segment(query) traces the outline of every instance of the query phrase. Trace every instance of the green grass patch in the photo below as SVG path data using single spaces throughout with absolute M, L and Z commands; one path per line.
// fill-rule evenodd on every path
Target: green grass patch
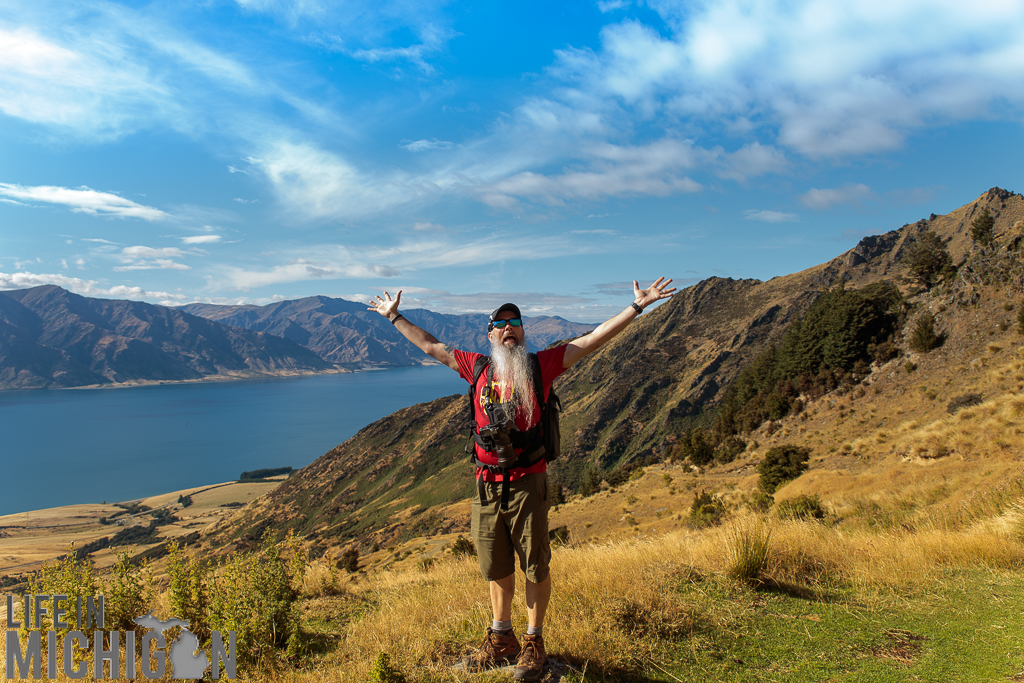
M 657 662 L 663 669 L 684 680 L 759 681 L 931 681 L 939 683 L 954 681 L 1008 681 L 1024 672 L 1024 654 L 1019 635 L 1024 629 L 1024 584 L 1019 573 L 959 569 L 928 580 L 914 596 L 871 595 L 846 589 L 829 594 L 809 595 L 803 591 L 738 589 L 715 581 L 683 587 L 687 597 L 718 618 L 720 626 L 676 646 L 668 661 Z M 651 665 L 648 674 L 658 678 L 659 669 Z

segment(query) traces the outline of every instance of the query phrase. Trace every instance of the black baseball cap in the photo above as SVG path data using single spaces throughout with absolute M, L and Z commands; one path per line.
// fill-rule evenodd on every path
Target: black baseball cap
M 519 307 L 512 303 L 505 303 L 491 313 L 489 320 L 489 325 L 495 321 L 501 313 L 508 311 L 513 313 L 516 318 L 522 318 Z

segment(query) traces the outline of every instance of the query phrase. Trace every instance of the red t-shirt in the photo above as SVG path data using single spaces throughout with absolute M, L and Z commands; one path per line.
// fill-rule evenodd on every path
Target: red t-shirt
M 542 378 L 544 400 L 548 399 L 552 382 L 564 372 L 563 359 L 566 347 L 564 345 L 555 348 L 541 351 L 537 354 Z M 474 397 L 477 402 L 474 411 L 477 427 L 484 427 L 490 422 L 483 407 L 486 401 L 485 391 L 487 379 L 487 369 L 481 373 L 474 390 Z M 482 354 L 458 350 L 454 350 L 453 355 L 459 367 L 460 376 L 468 382 L 473 383 L 473 368 L 478 358 L 483 358 Z M 538 423 L 540 418 L 540 409 L 537 404 L 535 395 L 532 391 L 529 398 L 534 404 L 533 422 L 527 424 L 525 414 L 521 407 L 517 413 L 515 423 L 519 430 L 526 431 Z M 516 468 L 510 471 L 509 480 L 513 481 L 527 474 L 546 471 L 546 459 L 542 459 L 528 468 Z M 512 395 L 515 387 L 505 385 L 495 379 L 491 382 L 494 393 L 503 401 Z M 482 476 L 485 481 L 502 481 L 504 476 L 481 467 L 476 467 L 476 474 L 478 478 Z M 497 460 L 489 453 L 476 444 L 476 456 L 482 463 L 497 464 Z M 516 449 L 516 454 L 520 453 L 523 449 Z

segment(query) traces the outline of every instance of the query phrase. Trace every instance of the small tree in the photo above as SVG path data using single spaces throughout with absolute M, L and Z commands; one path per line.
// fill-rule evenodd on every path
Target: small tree
M 931 231 L 926 231 L 918 235 L 915 239 L 907 248 L 907 263 L 913 280 L 929 290 L 947 267 L 951 266 L 951 258 L 941 238 L 935 233 Z
M 694 499 L 691 505 L 690 518 L 694 524 L 700 527 L 704 527 L 716 525 L 721 522 L 725 512 L 725 507 L 724 503 L 717 495 L 701 490 L 699 494 L 695 495 Z
M 586 471 L 582 479 L 580 486 L 580 492 L 583 497 L 588 497 L 598 492 L 601 486 L 602 478 L 597 469 L 591 465 Z
M 688 458 L 693 464 L 700 466 L 706 465 L 712 461 L 714 457 L 714 448 L 708 434 L 702 428 L 698 427 L 685 432 L 680 441 L 680 453 L 684 458 Z
M 809 448 L 790 445 L 784 445 L 771 448 L 757 468 L 760 474 L 759 487 L 767 493 L 773 493 L 783 484 L 800 476 L 808 467 L 807 463 L 811 452 Z
M 988 246 L 992 243 L 993 239 L 994 217 L 990 214 L 988 207 L 984 207 L 980 214 L 972 221 L 971 228 L 971 236 L 976 243 L 984 247 Z
M 359 555 L 358 550 L 354 548 L 350 548 L 343 553 L 339 563 L 339 567 L 344 569 L 350 573 L 354 573 L 358 571 L 359 567 Z
M 926 353 L 941 345 L 943 341 L 943 337 L 935 332 L 935 318 L 930 314 L 923 314 L 916 322 L 909 339 L 909 345 L 912 350 L 922 353 Z

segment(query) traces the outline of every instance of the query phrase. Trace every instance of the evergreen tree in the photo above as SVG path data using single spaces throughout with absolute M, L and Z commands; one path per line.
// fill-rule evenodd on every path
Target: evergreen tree
M 992 243 L 993 238 L 994 218 L 990 213 L 988 207 L 984 207 L 980 214 L 972 221 L 971 228 L 971 236 L 975 242 L 983 247 L 988 246 Z
M 950 266 L 951 262 L 950 256 L 941 239 L 937 234 L 931 231 L 924 231 L 907 248 L 906 258 L 912 278 L 926 289 L 929 290 L 946 268 Z

